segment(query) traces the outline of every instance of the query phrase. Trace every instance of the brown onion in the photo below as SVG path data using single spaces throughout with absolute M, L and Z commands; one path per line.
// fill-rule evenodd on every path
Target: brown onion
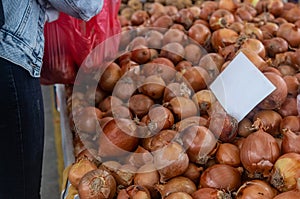
M 167 108 L 157 105 L 159 106 L 154 106 L 151 108 L 150 109 L 148 113 L 143 120 L 147 126 L 151 133 L 156 133 L 162 130 L 171 128 L 174 123 L 174 117 L 171 111 Z
M 163 34 L 158 31 L 154 30 L 150 30 L 150 31 L 146 33 L 145 38 L 149 48 L 160 49 L 162 45 Z
M 199 66 L 200 67 L 204 68 L 208 72 L 212 79 L 213 79 L 220 73 L 222 65 L 224 64 L 225 60 L 220 54 L 216 53 L 209 53 L 205 55 L 200 59 Z
M 99 84 L 101 88 L 105 91 L 109 91 L 108 92 L 112 91 L 115 85 L 121 77 L 121 70 L 118 64 L 117 64 L 113 62 L 107 66 L 103 72 L 101 76 Z
M 181 145 L 176 142 L 172 142 L 167 145 L 153 152 L 154 156 L 154 164 L 158 171 L 160 175 L 160 182 L 163 183 L 170 179 L 180 175 L 184 173 L 188 167 L 189 161 L 188 155 L 185 153 L 184 149 Z
M 189 44 L 185 46 L 185 56 L 184 56 L 186 60 L 191 62 L 193 64 L 198 64 L 200 60 L 204 53 L 200 46 L 197 44 Z
M 215 50 L 217 51 L 221 48 L 223 48 L 231 44 L 235 44 L 238 38 L 238 33 L 228 28 L 222 28 L 217 30 L 212 33 L 211 42 L 212 45 Z
M 296 97 L 298 93 L 299 85 L 300 85 L 299 81 L 296 76 L 288 75 L 284 76 L 283 78 L 286 83 L 288 91 L 288 94 L 294 97 Z
M 265 72 L 264 74 L 268 79 L 276 88 L 273 92 L 269 95 L 261 102 L 260 102 L 258 106 L 263 109 L 272 109 L 279 108 L 283 103 L 286 100 L 288 92 L 286 83 L 285 82 L 283 78 L 277 74 L 270 72 Z
M 202 171 L 203 171 L 203 167 L 200 167 L 195 164 L 191 162 L 190 162 L 188 167 L 186 171 L 181 175 L 185 177 L 186 177 L 193 181 L 193 182 L 197 184 Z
M 193 117 L 189 117 L 181 120 L 176 123 L 174 129 L 179 132 L 183 131 L 186 128 L 190 126 L 207 126 L 207 118 L 200 116 L 191 116 Z
M 296 199 L 300 198 L 300 191 L 298 189 L 294 189 L 296 190 L 293 190 L 281 193 L 274 197 L 273 199 L 288 199 L 286 198 L 291 199 Z
M 152 152 L 153 151 L 155 151 L 167 145 L 171 142 L 174 141 L 176 136 L 177 136 L 178 132 L 174 130 L 168 129 L 167 129 L 159 132 L 151 137 L 144 138 L 142 142 L 142 146 L 146 149 Z
M 277 192 L 271 185 L 266 182 L 262 180 L 253 180 L 249 181 L 246 181 L 238 190 L 236 194 L 236 199 L 273 199 L 274 196 L 276 196 Z
M 163 57 L 167 58 L 173 62 L 175 64 L 176 64 L 182 60 L 183 60 L 185 52 L 184 47 L 180 44 L 176 42 L 170 42 L 172 43 L 167 43 L 167 44 L 163 46 L 160 52 L 160 56 Z
M 239 148 L 235 145 L 230 143 L 223 143 L 221 144 L 220 144 L 216 153 L 216 158 L 217 162 L 221 164 L 226 164 L 235 167 L 239 166 L 241 164 L 240 157 L 240 152 Z
M 168 43 L 175 42 L 182 44 L 182 45 L 185 44 L 186 40 L 187 40 L 187 36 L 183 31 L 176 29 L 170 29 L 166 31 L 163 37 L 162 44 L 165 45 Z
M 266 39 L 263 42 L 263 43 L 266 49 L 266 51 L 269 57 L 276 57 L 274 56 L 278 53 L 282 53 L 287 51 L 288 49 L 288 42 L 284 39 L 280 37 L 272 37 L 274 38 Z
M 253 51 L 249 49 L 245 48 L 240 48 L 242 49 L 238 50 L 236 54 L 240 52 L 243 52 L 252 63 L 261 71 L 262 71 L 268 66 L 267 62 L 263 59 L 257 54 Z
M 178 96 L 189 98 L 191 96 L 192 92 L 190 88 L 188 87 L 186 83 L 182 82 L 172 82 L 167 85 L 164 91 L 163 102 L 168 102 L 175 97 Z
M 211 29 L 214 31 L 221 28 L 226 28 L 228 27 L 234 22 L 234 18 L 233 14 L 229 11 L 225 9 L 219 8 L 218 10 L 214 11 L 209 19 L 209 24 Z
M 192 96 L 192 100 L 199 106 L 200 114 L 207 114 L 207 110 L 210 109 L 212 103 L 213 104 L 216 100 L 216 98 L 211 90 L 205 89 L 204 89 L 197 92 Z
M 188 193 L 184 192 L 176 192 L 174 193 L 173 193 L 167 196 L 165 199 L 193 199 Z
M 154 105 L 154 101 L 149 97 L 143 94 L 137 94 L 132 96 L 131 96 L 129 100 L 129 107 L 130 109 L 137 117 L 141 118 L 149 112 L 150 107 Z
M 282 116 L 277 112 L 273 110 L 261 110 L 257 112 L 253 117 L 254 125 L 255 123 L 255 122 L 259 117 L 259 122 L 263 123 L 262 124 L 262 127 L 264 131 L 269 133 L 274 136 L 279 134 L 280 133 L 280 129 L 279 129 L 281 121 L 282 121 Z
M 181 24 L 186 28 L 184 29 L 189 29 L 190 27 L 193 23 L 194 17 L 193 18 L 193 13 L 188 9 L 184 8 L 184 9 L 179 10 L 177 14 L 176 14 L 174 18 L 174 22 Z
M 293 66 L 289 65 L 281 65 L 277 67 L 279 68 L 278 69 L 282 75 L 282 76 L 291 75 L 295 75 L 297 72 L 295 68 Z
M 203 188 L 209 187 L 210 188 L 222 189 L 230 191 L 236 190 L 240 187 L 241 183 L 241 173 L 238 169 L 228 165 L 222 164 L 215 164 L 215 165 L 208 167 L 202 174 L 200 178 L 200 187 Z
M 220 190 L 213 188 L 201 188 L 199 189 L 193 193 L 192 194 L 193 199 L 232 199 L 232 198 L 230 194 Z
M 290 96 L 289 95 L 280 107 L 278 111 L 283 117 L 291 115 L 296 116 L 298 115 L 297 103 L 297 99 L 294 97 Z
M 118 194 L 117 199 L 128 199 L 132 198 L 145 199 L 151 199 L 151 197 L 148 189 L 142 186 L 138 185 L 132 185 L 128 187 L 125 187 L 127 188 L 121 190 Z
M 159 184 L 159 174 L 154 165 L 150 163 L 142 166 L 138 169 L 136 174 L 134 178 L 134 184 L 142 186 L 146 188 L 150 191 L 151 196 L 154 197 L 158 195 L 157 191 L 155 189 L 155 185 L 158 184 Z
M 199 164 L 205 164 L 208 160 L 215 152 L 217 145 L 217 140 L 209 129 L 203 126 L 191 126 L 187 128 L 182 132 L 181 132 L 183 144 L 187 151 L 190 161 Z
M 252 121 L 248 118 L 246 117 L 244 118 L 239 122 L 238 127 L 238 135 L 244 137 L 246 137 L 253 132 Z
M 146 95 L 152 98 L 153 99 L 158 99 L 162 97 L 165 87 L 165 83 L 163 79 L 158 75 L 153 75 L 149 76 L 145 79 L 140 88 L 141 92 Z
M 104 99 L 104 100 L 100 102 L 98 106 L 99 108 L 102 112 L 106 112 L 110 110 L 111 110 L 112 105 L 113 106 L 118 106 L 123 104 L 123 103 L 121 99 L 115 96 L 110 95 L 108 96 Z
M 136 150 L 132 153 L 126 158 L 126 163 L 127 161 L 129 165 L 130 164 L 138 168 L 139 168 L 144 165 L 152 162 L 153 160 L 153 155 L 147 150 L 141 146 L 139 145 Z
M 82 159 L 81 159 L 73 164 L 70 168 L 69 172 L 68 173 L 68 179 L 72 185 L 76 188 L 77 188 L 81 179 L 84 175 L 90 171 L 97 169 L 97 166 L 91 161 L 86 158 Z
M 235 138 L 238 132 L 238 123 L 237 119 L 227 113 L 217 112 L 218 113 L 211 114 L 208 120 L 209 124 L 209 128 L 211 131 L 215 136 L 216 137 L 223 142 L 232 142 Z
M 76 129 L 77 130 L 81 132 L 91 133 L 95 133 L 97 128 L 99 124 L 99 120 L 102 118 L 103 114 L 98 108 L 92 106 L 88 106 L 80 110 L 77 114 L 73 115 L 74 124 Z
M 280 131 L 283 132 L 289 130 L 293 131 L 294 132 L 300 132 L 300 120 L 299 116 L 293 115 L 287 115 L 289 116 L 284 116 L 281 121 L 280 126 Z
M 99 144 L 98 155 L 102 157 L 110 157 L 121 156 L 126 154 L 130 151 L 133 151 L 136 147 L 138 143 L 138 137 L 136 137 L 136 130 L 137 128 L 135 124 L 132 120 L 124 119 L 114 119 L 110 121 L 104 126 L 103 131 L 99 137 Z
M 288 129 L 283 132 L 282 145 L 282 151 L 284 154 L 287 153 L 292 153 L 290 152 L 299 153 L 300 155 L 300 144 L 299 146 L 300 138 L 299 131 L 295 132 L 289 129 Z
M 189 179 L 185 177 L 179 176 L 169 180 L 167 183 L 163 184 L 158 184 L 155 186 L 156 188 L 160 193 L 162 197 L 163 198 L 164 198 L 173 193 L 178 192 L 184 192 L 190 194 L 191 194 L 196 191 L 196 185 Z
M 78 193 L 80 198 L 83 199 L 110 199 L 114 198 L 116 191 L 116 182 L 113 176 L 107 171 L 103 169 L 96 169 L 89 172 L 85 175 L 82 178 L 79 184 L 78 189 Z
M 297 28 L 294 24 L 290 23 L 284 23 L 280 25 L 278 30 L 277 32 L 277 36 L 280 37 L 284 38 L 289 44 L 291 46 L 296 48 L 299 47 L 300 41 L 300 30 L 298 26 Z
M 184 71 L 183 72 L 184 81 L 192 88 L 194 92 L 196 92 L 202 89 L 205 89 L 207 86 L 211 81 L 211 79 L 208 72 L 203 68 L 201 67 L 190 67 L 192 68 L 188 68 Z
M 292 152 L 293 153 L 287 153 L 280 156 L 276 161 L 272 170 L 271 179 L 270 177 L 270 182 L 275 188 L 281 192 L 288 191 L 295 189 L 297 186 L 297 182 L 300 178 L 300 154 Z
M 170 102 L 166 103 L 169 109 L 174 113 L 174 117 L 177 119 L 181 120 L 189 117 L 198 115 L 198 110 L 196 104 L 190 99 L 183 97 L 178 97 L 178 96 L 171 99 Z
M 253 177 L 265 176 L 266 177 L 268 176 L 275 162 L 280 155 L 280 150 L 275 138 L 261 129 L 251 134 L 244 140 L 240 150 L 240 156 L 241 162 L 244 167 L 248 172 L 248 176 Z
M 266 54 L 266 50 L 264 45 L 260 40 L 252 38 L 249 38 L 247 39 L 242 43 L 241 48 L 246 48 L 253 51 L 259 55 L 260 57 L 265 58 Z

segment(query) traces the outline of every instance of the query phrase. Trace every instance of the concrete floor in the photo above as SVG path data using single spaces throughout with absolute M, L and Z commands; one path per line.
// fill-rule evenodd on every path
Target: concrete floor
M 43 165 L 42 182 L 41 191 L 42 199 L 60 199 L 59 175 L 60 177 L 58 166 L 58 156 L 55 141 L 55 132 L 53 116 L 53 86 L 43 86 L 42 88 L 44 100 L 45 120 L 45 135 L 44 156 Z

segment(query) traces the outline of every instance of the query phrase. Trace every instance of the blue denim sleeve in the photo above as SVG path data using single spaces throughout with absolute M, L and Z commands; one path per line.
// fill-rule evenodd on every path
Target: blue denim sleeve
M 56 9 L 61 12 L 64 12 L 74 17 L 80 18 L 87 21 L 94 16 L 100 12 L 103 6 L 104 2 L 103 1 L 105 0 L 48 0 L 49 3 Z

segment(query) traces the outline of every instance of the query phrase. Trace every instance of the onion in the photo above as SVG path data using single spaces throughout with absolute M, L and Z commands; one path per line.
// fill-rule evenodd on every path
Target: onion
M 211 81 L 211 79 L 208 73 L 204 68 L 200 67 L 193 67 L 186 69 L 183 73 L 184 81 L 186 81 L 187 82 L 189 86 L 191 86 L 194 92 L 196 92 L 202 89 L 205 89 L 207 86 Z
M 112 157 L 121 156 L 126 154 L 130 151 L 133 151 L 136 147 L 138 143 L 139 138 L 135 136 L 137 128 L 135 124 L 132 120 L 124 119 L 114 119 L 110 121 L 104 126 L 103 131 L 99 137 L 99 144 L 98 155 L 102 157 Z
M 259 110 L 253 117 L 254 125 L 257 123 L 255 122 L 259 117 L 259 123 L 261 123 L 264 131 L 269 133 L 274 136 L 278 135 L 280 133 L 280 129 L 279 129 L 281 121 L 282 121 L 282 116 L 277 112 L 273 110 Z
M 205 117 L 199 116 L 191 116 L 193 117 L 189 117 L 181 120 L 176 123 L 174 129 L 179 132 L 183 131 L 186 128 L 190 126 L 207 126 L 207 119 Z
M 174 80 L 174 79 L 176 72 L 175 67 L 171 60 L 168 59 L 163 57 L 159 57 L 154 59 L 150 62 L 149 62 L 143 66 L 142 71 L 143 75 L 147 76 L 154 75 L 158 75 L 167 83 Z
M 240 150 L 240 158 L 243 166 L 248 172 L 248 176 L 253 177 L 258 177 L 262 176 L 267 177 L 269 174 L 275 162 L 280 155 L 279 147 L 274 137 L 267 133 L 261 129 L 251 134 L 244 140 Z
M 102 90 L 99 86 L 95 87 L 97 86 L 89 86 L 86 91 L 85 94 L 85 98 L 88 103 L 92 106 L 98 106 L 98 105 L 107 95 L 107 93 Z
M 188 98 L 191 96 L 192 92 L 184 82 L 178 83 L 180 82 L 173 82 L 169 84 L 168 84 L 165 89 L 164 91 L 163 102 L 168 102 L 172 99 L 177 96 Z
M 177 14 L 176 14 L 174 18 L 174 22 L 181 24 L 186 28 L 184 29 L 189 29 L 190 27 L 193 23 L 194 17 L 193 18 L 193 13 L 188 9 L 184 8 L 184 9 L 179 10 Z
M 235 167 L 240 166 L 241 163 L 240 158 L 240 152 L 239 148 L 235 145 L 230 143 L 223 143 L 221 144 L 220 144 L 216 153 L 216 159 L 218 163 L 223 164 L 229 165 Z
M 193 199 L 230 199 L 232 198 L 229 193 L 227 193 L 223 191 L 213 188 L 201 188 L 199 189 L 193 193 L 192 194 Z
M 99 84 L 101 88 L 105 91 L 111 92 L 113 89 L 115 85 L 121 77 L 121 71 L 120 66 L 113 62 L 107 66 L 103 72 L 101 76 Z
M 269 57 L 276 57 L 274 56 L 278 53 L 282 53 L 287 51 L 288 49 L 288 42 L 284 39 L 280 37 L 272 37 L 274 38 L 266 39 L 263 42 L 263 43 L 266 49 L 266 51 Z
M 209 129 L 203 126 L 191 126 L 187 128 L 182 132 L 181 132 L 183 144 L 187 151 L 190 161 L 199 164 L 205 164 L 208 160 L 215 152 L 217 145 L 217 140 Z
M 185 54 L 184 56 L 186 60 L 191 62 L 191 63 L 196 65 L 197 63 L 198 65 L 199 61 L 203 55 L 204 53 L 200 46 L 197 44 L 189 44 L 185 46 Z
M 131 24 L 134 26 L 138 26 L 144 23 L 145 23 L 145 21 L 149 19 L 149 16 L 147 12 L 143 10 L 138 10 L 134 12 L 131 17 Z
M 277 36 L 280 37 L 281 37 L 286 40 L 289 44 L 291 46 L 296 48 L 299 47 L 300 41 L 300 29 L 293 24 L 291 23 L 284 23 L 280 25 L 278 30 L 277 32 Z
M 174 123 L 174 117 L 172 113 L 169 109 L 162 106 L 155 106 L 151 108 L 150 109 L 148 113 L 144 119 L 145 123 L 150 131 L 150 132 L 155 133 L 156 133 L 162 130 L 171 128 Z
M 73 115 L 74 124 L 77 131 L 89 133 L 95 133 L 97 128 L 99 124 L 99 119 L 101 119 L 103 115 L 103 114 L 98 108 L 91 106 L 89 106 L 82 109 L 76 114 Z
M 249 181 L 246 181 L 238 190 L 236 194 L 236 199 L 273 199 L 274 196 L 276 196 L 277 192 L 271 185 L 266 182 L 262 180 L 253 180 Z
M 223 48 L 231 44 L 235 44 L 238 38 L 238 33 L 228 28 L 222 28 L 217 30 L 212 33 L 211 42 L 212 45 L 215 50 L 217 51 L 221 48 Z
M 203 171 L 203 167 L 199 167 L 195 164 L 191 162 L 190 162 L 188 167 L 184 173 L 181 175 L 188 178 L 193 181 L 193 182 L 197 184 L 202 171 Z
M 139 168 L 144 165 L 152 162 L 153 160 L 153 156 L 149 151 L 145 149 L 141 146 L 139 145 L 135 151 L 128 156 L 127 155 L 126 161 L 127 163 L 132 165 L 138 168 Z
M 242 137 L 246 137 L 253 132 L 252 121 L 248 118 L 246 117 L 244 118 L 239 122 L 238 127 L 238 135 Z
M 173 193 L 178 192 L 184 192 L 190 194 L 191 194 L 196 191 L 196 187 L 194 183 L 189 179 L 185 177 L 179 176 L 169 180 L 167 183 L 163 184 L 158 184 L 155 186 L 156 188 L 160 193 L 162 198 L 164 198 Z
M 151 197 L 148 189 L 142 186 L 138 185 L 132 185 L 126 188 L 127 189 L 122 189 L 118 194 L 117 199 L 127 199 L 132 198 L 147 199 L 151 199 Z
M 295 189 L 297 185 L 297 181 L 300 177 L 300 154 L 296 153 L 288 153 L 281 155 L 276 161 L 272 170 L 271 179 L 270 177 L 270 182 L 275 188 L 281 192 L 288 191 Z
M 176 42 L 171 42 L 173 43 L 169 43 L 163 46 L 160 53 L 160 56 L 163 57 L 170 59 L 174 64 L 176 64 L 182 60 L 183 60 L 185 52 L 184 47 L 180 44 Z
M 89 160 L 85 158 L 83 159 L 81 159 L 73 164 L 72 165 L 68 173 L 68 178 L 71 184 L 76 188 L 78 188 L 79 183 L 81 179 L 84 175 L 90 171 L 97 169 L 97 167 L 94 163 Z
M 214 11 L 218 9 L 219 5 L 218 5 L 219 3 L 215 1 L 209 0 L 210 1 L 205 1 L 201 3 L 200 8 L 201 8 L 200 15 L 200 19 L 207 20 L 211 15 Z
M 272 109 L 279 108 L 283 103 L 286 100 L 288 92 L 286 83 L 285 82 L 283 78 L 277 74 L 268 72 L 265 72 L 264 74 L 268 79 L 276 88 L 274 91 L 261 102 L 260 102 L 258 106 L 263 109 Z
M 163 37 L 162 44 L 165 45 L 168 43 L 176 42 L 182 44 L 182 45 L 185 44 L 186 40 L 187 40 L 187 36 L 183 31 L 176 29 L 170 29 L 166 31 Z
M 284 76 L 283 78 L 286 83 L 288 91 L 288 94 L 294 97 L 296 97 L 298 93 L 299 85 L 300 84 L 299 81 L 296 76 L 288 75 Z
M 236 190 L 240 187 L 241 183 L 241 173 L 238 169 L 228 165 L 222 164 L 216 164 L 214 165 L 209 167 L 201 174 L 200 181 L 200 187 L 203 188 L 210 187 L 208 188 L 224 189 L 230 191 Z
M 287 199 L 285 198 L 292 199 L 296 199 L 300 198 L 300 192 L 297 188 L 296 190 L 286 191 L 288 192 L 281 193 L 274 197 L 273 199 Z
M 261 71 L 262 71 L 268 66 L 267 62 L 263 60 L 260 56 L 253 51 L 249 49 L 245 48 L 240 48 L 242 49 L 238 50 L 236 54 L 240 53 L 238 52 L 243 52 L 252 63 Z
M 112 105 L 113 106 L 118 106 L 123 104 L 122 100 L 115 96 L 109 95 L 111 96 L 107 96 L 104 100 L 100 102 L 98 106 L 99 108 L 102 112 L 106 112 L 110 110 L 111 110 Z
M 110 199 L 114 198 L 116 191 L 116 182 L 113 176 L 107 171 L 103 169 L 96 169 L 89 172 L 83 176 L 79 184 L 78 189 L 78 193 L 80 198 L 83 199 Z
M 112 175 L 116 181 L 119 186 L 129 186 L 133 183 L 133 179 L 136 171 L 136 169 L 133 165 L 127 164 L 122 165 L 119 163 L 115 161 L 106 161 L 101 164 L 99 168 L 102 169 L 109 171 Z
M 260 57 L 265 58 L 266 54 L 266 50 L 264 45 L 260 40 L 252 38 L 249 38 L 245 40 L 244 39 L 243 43 L 240 48 L 246 48 L 253 51 L 259 55 Z
M 221 28 L 226 28 L 230 26 L 234 21 L 234 17 L 232 13 L 229 11 L 225 9 L 219 8 L 218 10 L 214 11 L 209 19 L 209 24 L 211 29 L 214 31 Z
M 257 13 L 256 9 L 252 6 L 248 4 L 241 4 L 236 10 L 234 13 L 236 18 L 237 16 L 241 21 L 245 21 L 249 22 L 253 21 L 254 17 L 258 14 Z M 238 21 L 237 19 L 236 21 Z
M 218 112 L 217 113 L 211 114 L 208 120 L 209 124 L 209 128 L 211 131 L 215 136 L 216 137 L 223 142 L 232 142 L 235 138 L 238 132 L 238 121 L 232 116 L 226 113 Z
M 170 102 L 166 103 L 169 109 L 174 113 L 174 117 L 177 119 L 181 120 L 189 117 L 198 115 L 198 110 L 196 104 L 190 99 L 183 97 L 178 96 L 171 99 Z
M 163 34 L 158 31 L 154 30 L 150 30 L 150 31 L 146 33 L 145 38 L 149 48 L 160 49 L 162 46 Z
M 146 78 L 142 84 L 140 88 L 141 92 L 146 95 L 152 98 L 153 99 L 157 99 L 162 98 L 165 87 L 165 83 L 163 79 L 158 75 L 153 75 L 146 77 Z
M 138 169 L 136 174 L 134 178 L 134 184 L 142 186 L 148 189 L 149 190 L 152 197 L 153 198 L 158 195 L 157 191 L 155 189 L 155 185 L 158 184 L 159 184 L 159 174 L 154 165 L 150 163 L 142 166 Z
M 300 147 L 299 143 L 300 139 L 299 131 L 296 132 L 298 133 L 291 131 L 293 130 L 288 129 L 283 132 L 282 145 L 282 151 L 284 154 L 287 153 L 292 153 L 292 152 L 296 153 L 300 153 Z
M 231 0 L 220 0 L 219 3 L 219 8 L 221 9 L 225 9 L 231 12 L 233 12 L 237 7 L 237 1 Z
M 132 49 L 131 56 L 131 60 L 139 64 L 143 64 L 149 61 L 150 61 L 151 57 L 151 52 L 149 48 L 143 45 L 140 44 L 138 45 Z
M 176 192 L 174 193 L 173 193 L 167 196 L 166 199 L 193 199 L 188 193 L 184 192 Z
M 186 170 L 187 169 L 189 164 L 189 160 L 188 156 L 181 145 L 175 142 L 170 142 L 170 143 L 163 147 L 153 152 L 154 156 L 154 164 L 158 171 L 160 175 L 160 182 L 163 183 L 170 179 L 183 174 Z
M 263 34 L 262 30 L 253 23 L 246 23 L 244 26 L 244 28 L 241 33 L 242 34 L 243 34 L 251 38 L 253 38 L 257 39 L 261 41 L 263 40 Z
M 193 67 L 192 63 L 188 61 L 184 60 L 183 60 L 178 63 L 177 64 L 175 67 L 176 71 L 183 73 L 184 73 L 185 70 L 189 68 Z
M 205 55 L 200 59 L 199 66 L 200 67 L 204 68 L 209 74 L 212 79 L 213 79 L 219 75 L 221 68 L 225 61 L 224 57 L 217 53 L 209 53 Z
M 208 109 L 210 109 L 212 104 L 216 101 L 216 98 L 211 90 L 205 89 L 204 89 L 197 92 L 192 96 L 192 101 L 193 99 L 194 103 L 198 105 L 200 112 L 201 115 L 204 114 L 208 115 L 207 114 Z
M 274 37 L 274 35 L 275 37 L 279 27 L 275 22 L 267 22 L 261 26 L 260 27 L 261 31 L 262 30 L 264 40 L 266 39 L 270 39 Z
M 289 95 L 280 107 L 278 111 L 283 117 L 293 115 L 293 116 L 297 116 L 298 115 L 297 104 L 297 99 L 294 97 L 290 96 Z
M 299 116 L 293 115 L 286 115 L 288 116 L 284 116 L 281 121 L 280 126 L 280 131 L 283 132 L 289 130 L 293 131 L 294 132 L 300 132 L 300 120 Z
M 286 19 L 288 22 L 293 23 L 300 19 L 300 11 L 299 7 L 294 4 L 293 4 L 291 9 L 285 10 L 282 12 L 280 16 Z
M 141 118 L 147 114 L 150 108 L 150 107 L 154 105 L 154 101 L 149 97 L 143 94 L 138 94 L 131 96 L 129 100 L 129 107 L 132 112 L 138 117 Z
M 293 66 L 289 65 L 281 65 L 277 67 L 279 68 L 278 69 L 282 75 L 282 76 L 291 75 L 295 75 L 297 73 L 295 68 Z
M 167 130 L 163 130 L 156 134 L 151 137 L 144 138 L 142 142 L 142 146 L 146 149 L 152 152 L 162 148 L 163 147 L 167 145 L 171 142 L 174 141 L 178 133 L 178 132 L 174 130 L 166 129 Z
M 163 31 L 163 32 L 167 30 L 173 25 L 173 21 L 171 17 L 167 15 L 162 15 L 164 16 L 161 16 L 154 21 L 151 25 L 153 27 L 157 27 L 158 29 L 158 31 Z

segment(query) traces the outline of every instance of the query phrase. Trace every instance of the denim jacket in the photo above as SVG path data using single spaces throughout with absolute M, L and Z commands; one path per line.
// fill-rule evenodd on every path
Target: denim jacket
M 103 0 L 25 0 L 2 0 L 3 7 L 4 11 L 5 23 L 0 30 L 0 57 L 8 60 L 26 69 L 34 77 L 39 77 L 41 69 L 44 50 L 44 36 L 43 31 L 46 17 L 46 8 L 50 3 L 57 11 L 64 12 L 70 15 L 84 20 L 88 20 L 102 10 Z

